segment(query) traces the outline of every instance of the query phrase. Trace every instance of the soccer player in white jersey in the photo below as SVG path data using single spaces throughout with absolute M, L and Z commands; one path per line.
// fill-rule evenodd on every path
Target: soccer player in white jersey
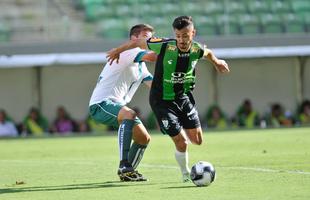
M 124 52 L 120 56 L 119 62 L 111 64 L 107 63 L 104 67 L 98 79 L 97 84 L 92 94 L 89 105 L 90 107 L 90 115 L 97 122 L 118 128 L 118 138 L 120 158 L 120 162 L 118 172 L 121 181 L 143 181 L 148 180 L 139 173 L 136 169 L 142 158 L 145 150 L 150 140 L 150 136 L 146 129 L 133 110 L 125 105 L 129 103 L 137 89 L 142 82 L 146 84 L 150 89 L 153 77 L 147 69 L 144 61 L 155 61 L 157 57 L 155 53 L 139 48 L 135 48 Z M 147 24 L 139 24 L 132 27 L 129 35 L 131 40 L 133 40 L 152 37 L 154 28 Z

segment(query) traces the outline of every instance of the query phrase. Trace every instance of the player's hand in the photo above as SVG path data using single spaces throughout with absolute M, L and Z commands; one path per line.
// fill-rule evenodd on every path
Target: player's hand
M 117 48 L 115 48 L 111 49 L 111 50 L 107 52 L 106 58 L 109 59 L 106 61 L 108 61 L 111 66 L 112 64 L 116 59 L 116 63 L 119 63 L 120 53 L 119 53 Z
M 218 72 L 222 73 L 226 73 L 230 72 L 229 66 L 228 65 L 225 60 L 219 60 L 215 63 L 215 67 Z

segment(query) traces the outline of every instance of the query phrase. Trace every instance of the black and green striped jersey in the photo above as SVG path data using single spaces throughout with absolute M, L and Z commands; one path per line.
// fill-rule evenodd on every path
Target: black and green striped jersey
M 178 49 L 177 45 L 177 41 L 174 39 L 166 39 L 152 38 L 147 41 L 148 48 L 158 54 L 154 76 L 151 90 L 151 94 L 164 100 L 173 100 L 182 95 L 194 89 L 195 83 L 195 66 L 197 62 L 204 54 L 204 50 L 199 43 L 193 41 L 191 48 L 188 52 L 182 52 Z

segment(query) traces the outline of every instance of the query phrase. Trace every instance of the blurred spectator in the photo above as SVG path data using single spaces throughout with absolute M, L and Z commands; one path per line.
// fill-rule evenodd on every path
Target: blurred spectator
M 228 127 L 227 121 L 224 114 L 220 108 L 220 107 L 216 105 L 212 105 L 208 110 L 206 115 L 206 119 L 207 127 L 212 128 L 220 129 L 224 129 Z
M 11 120 L 9 120 L 5 111 L 1 109 L 0 112 L 0 137 L 16 137 L 18 134 L 17 130 L 14 124 Z
M 267 122 L 269 126 L 275 127 L 279 127 L 284 126 L 288 127 L 292 126 L 293 122 L 292 119 L 289 118 L 285 116 L 283 108 L 280 104 L 276 103 L 271 106 L 271 113 L 269 117 L 267 117 Z
M 63 106 L 61 106 L 57 108 L 57 112 L 56 115 L 57 115 L 52 127 L 52 132 L 54 133 L 58 133 L 63 135 L 66 134 L 71 133 L 76 131 L 76 123 L 72 120 L 70 116 L 66 110 Z
M 302 125 L 310 125 L 310 101 L 308 100 L 304 100 L 306 101 L 303 101 L 300 107 L 298 114 L 298 120 L 301 124 Z
M 259 116 L 257 112 L 253 110 L 251 101 L 248 99 L 246 99 L 240 107 L 237 113 L 236 119 L 239 127 L 243 127 L 250 128 L 258 127 L 260 124 L 260 120 Z
M 86 123 L 81 122 L 80 124 L 79 122 L 80 132 L 88 132 L 90 131 L 94 133 L 101 133 L 99 134 L 105 133 L 108 129 L 109 131 L 109 127 L 108 126 L 104 124 L 98 123 L 90 116 L 88 116 L 86 120 Z
M 25 118 L 23 122 L 23 134 L 29 134 L 37 136 L 41 136 L 42 135 L 48 131 L 48 123 L 45 117 L 43 117 L 37 108 L 31 108 L 28 115 Z

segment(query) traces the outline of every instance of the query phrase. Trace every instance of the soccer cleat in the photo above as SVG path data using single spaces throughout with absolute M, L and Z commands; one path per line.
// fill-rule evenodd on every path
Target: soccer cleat
M 189 182 L 191 181 L 190 174 L 188 173 L 184 173 L 186 174 L 182 174 L 182 179 L 184 183 Z
M 121 181 L 128 182 L 143 181 L 147 181 L 147 179 L 143 177 L 143 175 L 136 171 L 130 171 L 132 172 L 118 173 L 118 177 L 119 176 Z
M 123 173 L 132 172 L 134 171 L 134 168 L 130 166 L 121 166 L 123 167 L 119 167 L 118 172 L 117 171 L 118 175 Z
M 142 174 L 137 171 L 134 172 L 140 177 L 140 180 L 138 181 L 147 181 L 149 180 L 142 175 Z
M 130 172 L 131 174 L 134 170 L 132 166 L 127 164 L 127 167 L 126 165 L 122 163 L 121 165 L 120 163 L 120 166 L 117 171 L 117 175 L 118 175 L 121 181 L 128 181 L 131 179 L 127 177 L 130 177 Z
M 147 179 L 141 174 L 137 171 L 135 171 L 133 167 L 131 165 L 127 160 L 124 160 L 120 162 L 120 165 L 118 170 L 117 173 L 121 181 L 147 181 Z

